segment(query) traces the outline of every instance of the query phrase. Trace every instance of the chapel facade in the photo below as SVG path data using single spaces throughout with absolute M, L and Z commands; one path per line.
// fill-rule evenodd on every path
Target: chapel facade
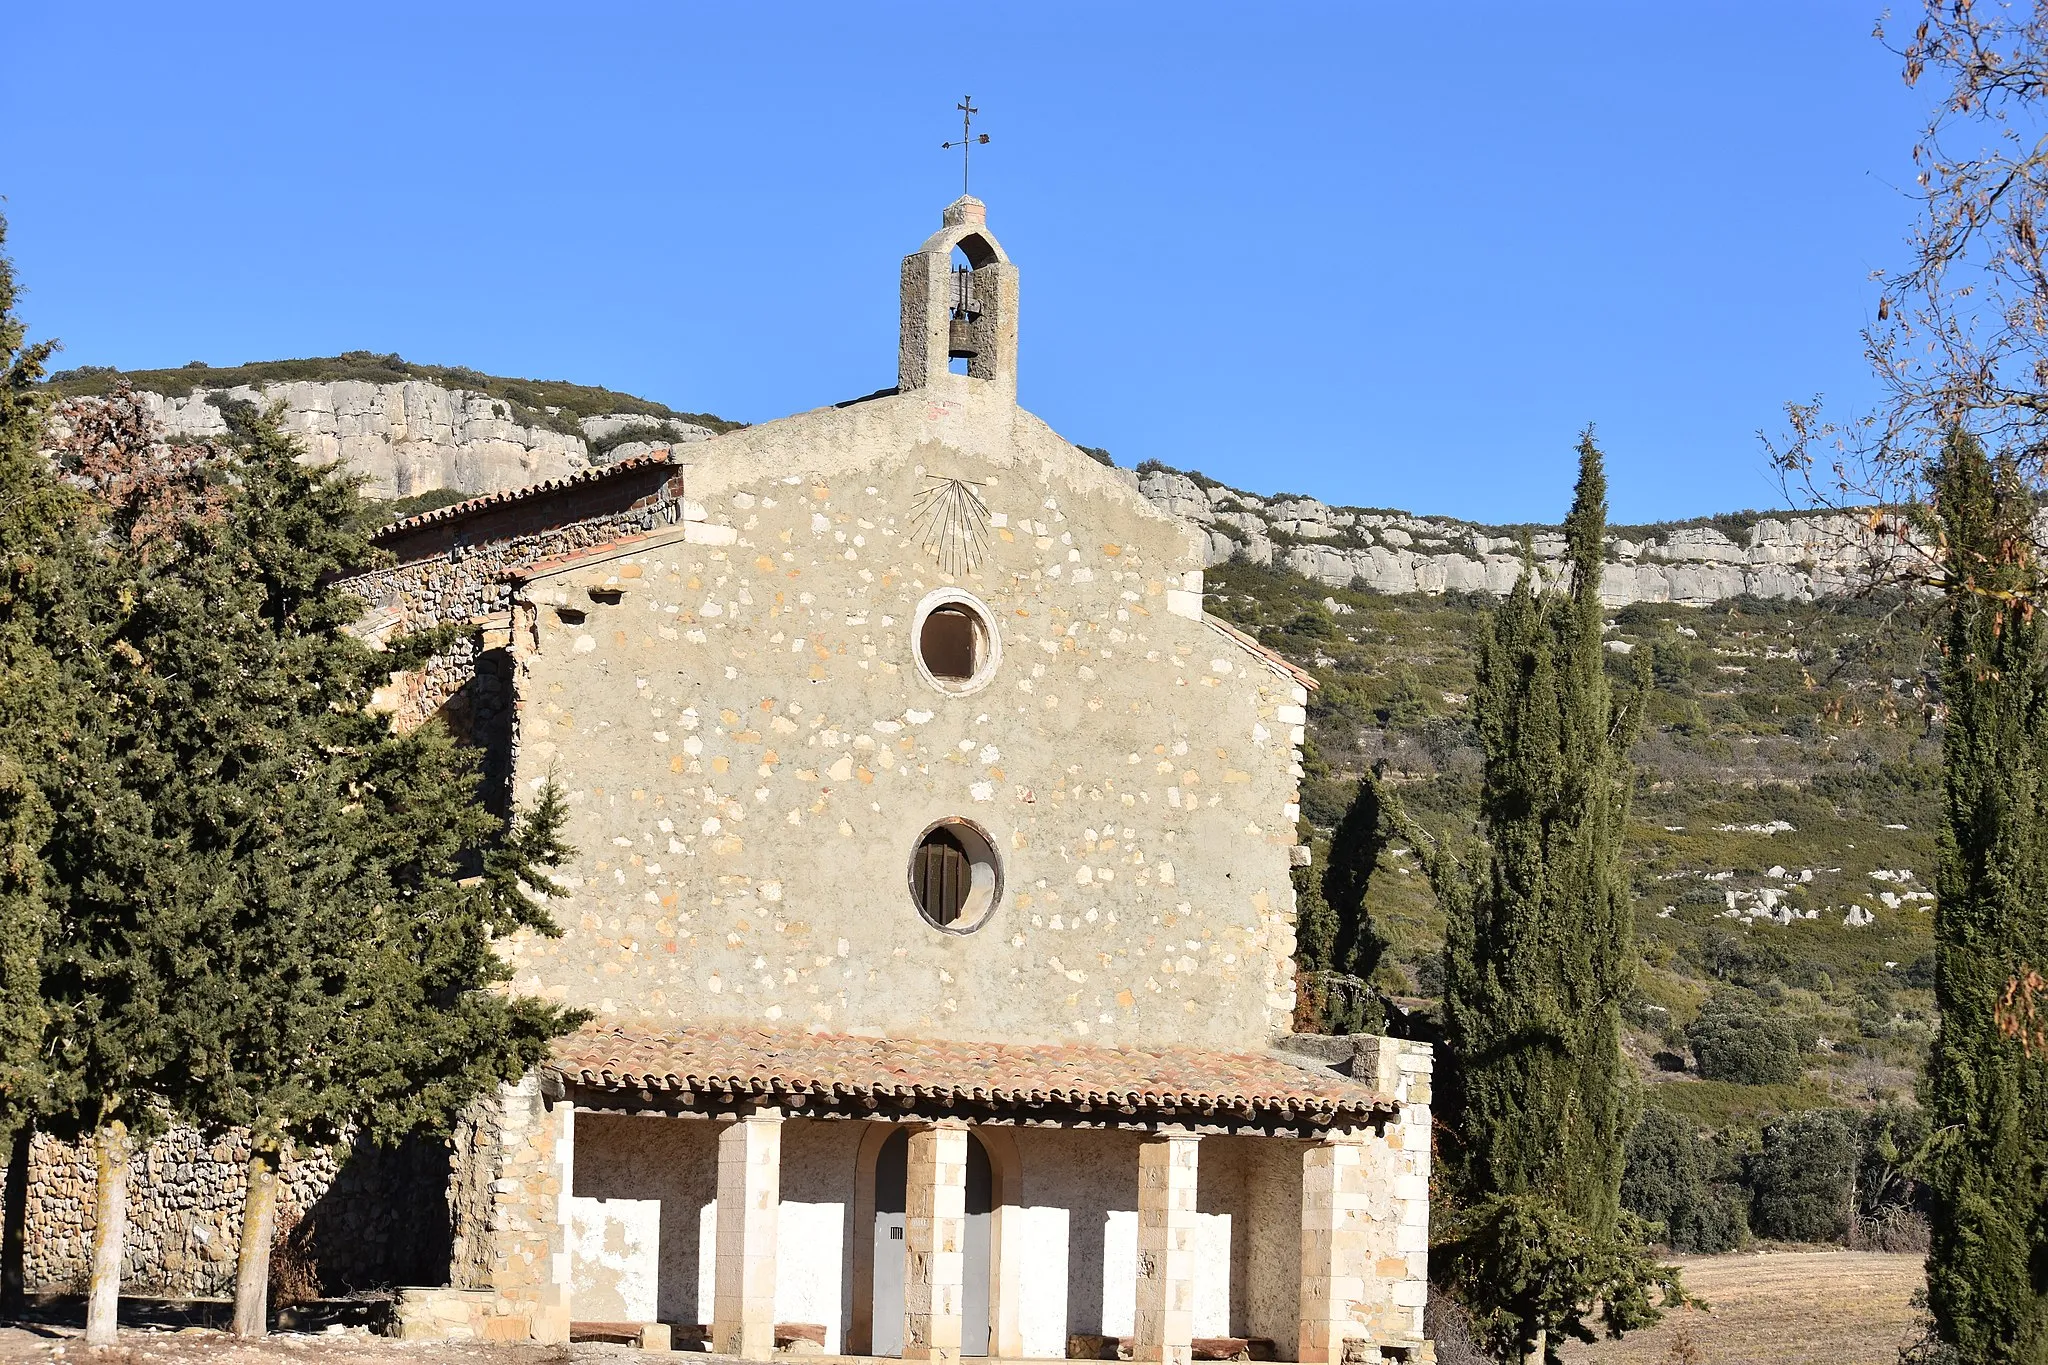
M 761 1360 L 790 1349 L 911 1359 L 1246 1356 L 1320 1362 L 1431 1359 L 1421 1322 L 1427 1281 L 1430 1051 L 1417 1042 L 1292 1037 L 1296 804 L 1309 677 L 1203 611 L 1201 538 L 1016 404 L 1019 276 L 973 198 L 961 198 L 902 268 L 898 384 L 881 394 L 731 432 L 688 448 L 411 518 L 381 535 L 398 562 L 358 581 L 373 634 L 458 618 L 484 627 L 479 648 L 397 680 L 384 700 L 404 722 L 450 708 L 485 748 L 495 801 L 511 806 L 553 781 L 571 809 L 556 938 L 524 935 L 502 945 L 515 991 L 589 1011 L 593 1021 L 465 1126 L 454 1190 L 452 1289 L 414 1292 L 402 1310 L 408 1330 L 565 1340 L 582 1323 Z

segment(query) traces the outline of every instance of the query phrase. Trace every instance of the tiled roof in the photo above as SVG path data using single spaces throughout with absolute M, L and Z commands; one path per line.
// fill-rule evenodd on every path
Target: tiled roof
M 1205 623 L 1237 644 L 1260 657 L 1270 665 L 1310 691 L 1319 690 L 1319 681 L 1311 674 L 1242 630 L 1215 616 L 1205 612 L 1203 616 Z
M 379 541 L 396 534 L 455 519 L 483 509 L 525 500 L 579 485 L 607 478 L 626 471 L 673 463 L 669 451 L 663 449 L 514 489 L 490 493 L 412 516 L 380 528 L 371 539 Z
M 828 1101 L 881 1099 L 942 1100 L 997 1106 L 1091 1106 L 1126 1111 L 1221 1111 L 1327 1122 L 1394 1108 L 1394 1101 L 1356 1080 L 1267 1053 L 1209 1051 L 1175 1047 L 1122 1047 L 869 1037 L 745 1027 L 696 1027 L 664 1032 L 592 1024 L 555 1044 L 552 1066 L 570 1084 L 603 1089 L 819 1098 Z

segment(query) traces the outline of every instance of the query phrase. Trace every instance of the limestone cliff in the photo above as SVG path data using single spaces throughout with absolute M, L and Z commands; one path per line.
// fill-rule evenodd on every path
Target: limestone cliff
M 1241 552 L 1255 563 L 1279 565 L 1331 586 L 1359 586 L 1381 593 L 1509 592 L 1522 570 L 1521 539 L 1464 522 L 1384 511 L 1333 507 L 1307 497 L 1262 498 L 1198 477 L 1152 465 L 1139 474 L 1139 488 L 1153 503 L 1199 525 L 1207 532 L 1209 563 L 1220 563 Z M 1700 606 L 1740 595 L 1808 601 L 1909 570 L 1915 555 L 1893 539 L 1874 536 L 1860 518 L 1832 515 L 1758 517 L 1738 529 L 1741 541 L 1716 526 L 1699 524 L 1646 528 L 1638 538 L 1611 534 L 1602 595 L 1610 607 L 1650 601 Z M 1564 537 L 1555 530 L 1537 529 L 1530 546 L 1546 582 L 1562 572 Z
M 197 388 L 182 397 L 142 391 L 136 395 L 173 436 L 207 437 L 226 430 L 216 398 L 266 405 L 283 401 L 285 426 L 303 440 L 311 459 L 342 462 L 368 479 L 367 492 L 376 497 L 406 497 L 438 489 L 483 493 L 517 488 L 666 445 L 702 440 L 714 434 L 708 428 L 677 419 L 631 414 L 605 414 L 579 419 L 580 435 L 520 419 L 512 403 L 482 393 L 417 379 L 403 382 L 301 381 L 219 389 Z M 608 439 L 630 431 L 646 438 L 612 445 Z
M 206 437 L 223 432 L 222 401 L 283 402 L 285 425 L 305 442 L 310 459 L 341 462 L 364 476 L 374 497 L 404 498 L 443 489 L 468 495 L 514 489 L 657 448 L 707 439 L 736 425 L 701 413 L 682 416 L 632 395 L 551 381 L 506 380 L 456 368 L 412 364 L 391 356 L 352 353 L 332 360 L 251 363 L 235 370 L 119 372 L 91 367 L 52 377 L 55 392 L 90 394 L 126 381 L 172 436 Z M 1499 528 L 1383 510 L 1336 507 L 1300 496 L 1262 497 L 1150 463 L 1139 471 L 1117 470 L 1153 503 L 1206 531 L 1211 565 L 1241 553 L 1258 564 L 1276 564 L 1333 587 L 1361 586 L 1380 593 L 1508 592 L 1522 569 L 1520 538 Z M 1611 536 L 1602 592 L 1611 607 L 1646 601 L 1701 606 L 1741 595 L 1805 601 L 1896 574 L 1915 554 L 1854 517 L 1787 515 L 1637 528 Z M 1563 540 L 1555 530 L 1535 528 L 1530 541 L 1540 572 L 1550 580 L 1562 569 Z

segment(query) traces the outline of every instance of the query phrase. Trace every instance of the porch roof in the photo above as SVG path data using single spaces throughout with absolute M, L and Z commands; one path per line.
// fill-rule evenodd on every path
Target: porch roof
M 550 1067 L 569 1085 L 598 1090 L 649 1092 L 683 1104 L 757 1097 L 800 1108 L 906 1109 L 950 1108 L 1056 1121 L 1061 1112 L 1156 1119 L 1180 1117 L 1331 1127 L 1353 1125 L 1398 1108 L 1396 1100 L 1355 1079 L 1280 1054 L 1180 1048 L 1015 1043 L 990 1040 L 891 1038 L 734 1026 L 657 1030 L 598 1023 L 557 1042 Z

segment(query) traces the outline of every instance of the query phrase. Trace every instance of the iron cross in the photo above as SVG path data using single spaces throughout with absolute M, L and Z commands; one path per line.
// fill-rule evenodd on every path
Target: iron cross
M 971 129 L 971 119 L 980 110 L 972 105 L 972 94 L 964 96 L 957 108 L 963 115 L 963 137 L 957 141 L 948 141 L 942 144 L 942 149 L 950 149 L 958 145 L 963 151 L 963 195 L 968 193 L 969 158 L 973 144 L 987 145 L 990 141 L 989 135 L 985 133 L 974 135 Z

